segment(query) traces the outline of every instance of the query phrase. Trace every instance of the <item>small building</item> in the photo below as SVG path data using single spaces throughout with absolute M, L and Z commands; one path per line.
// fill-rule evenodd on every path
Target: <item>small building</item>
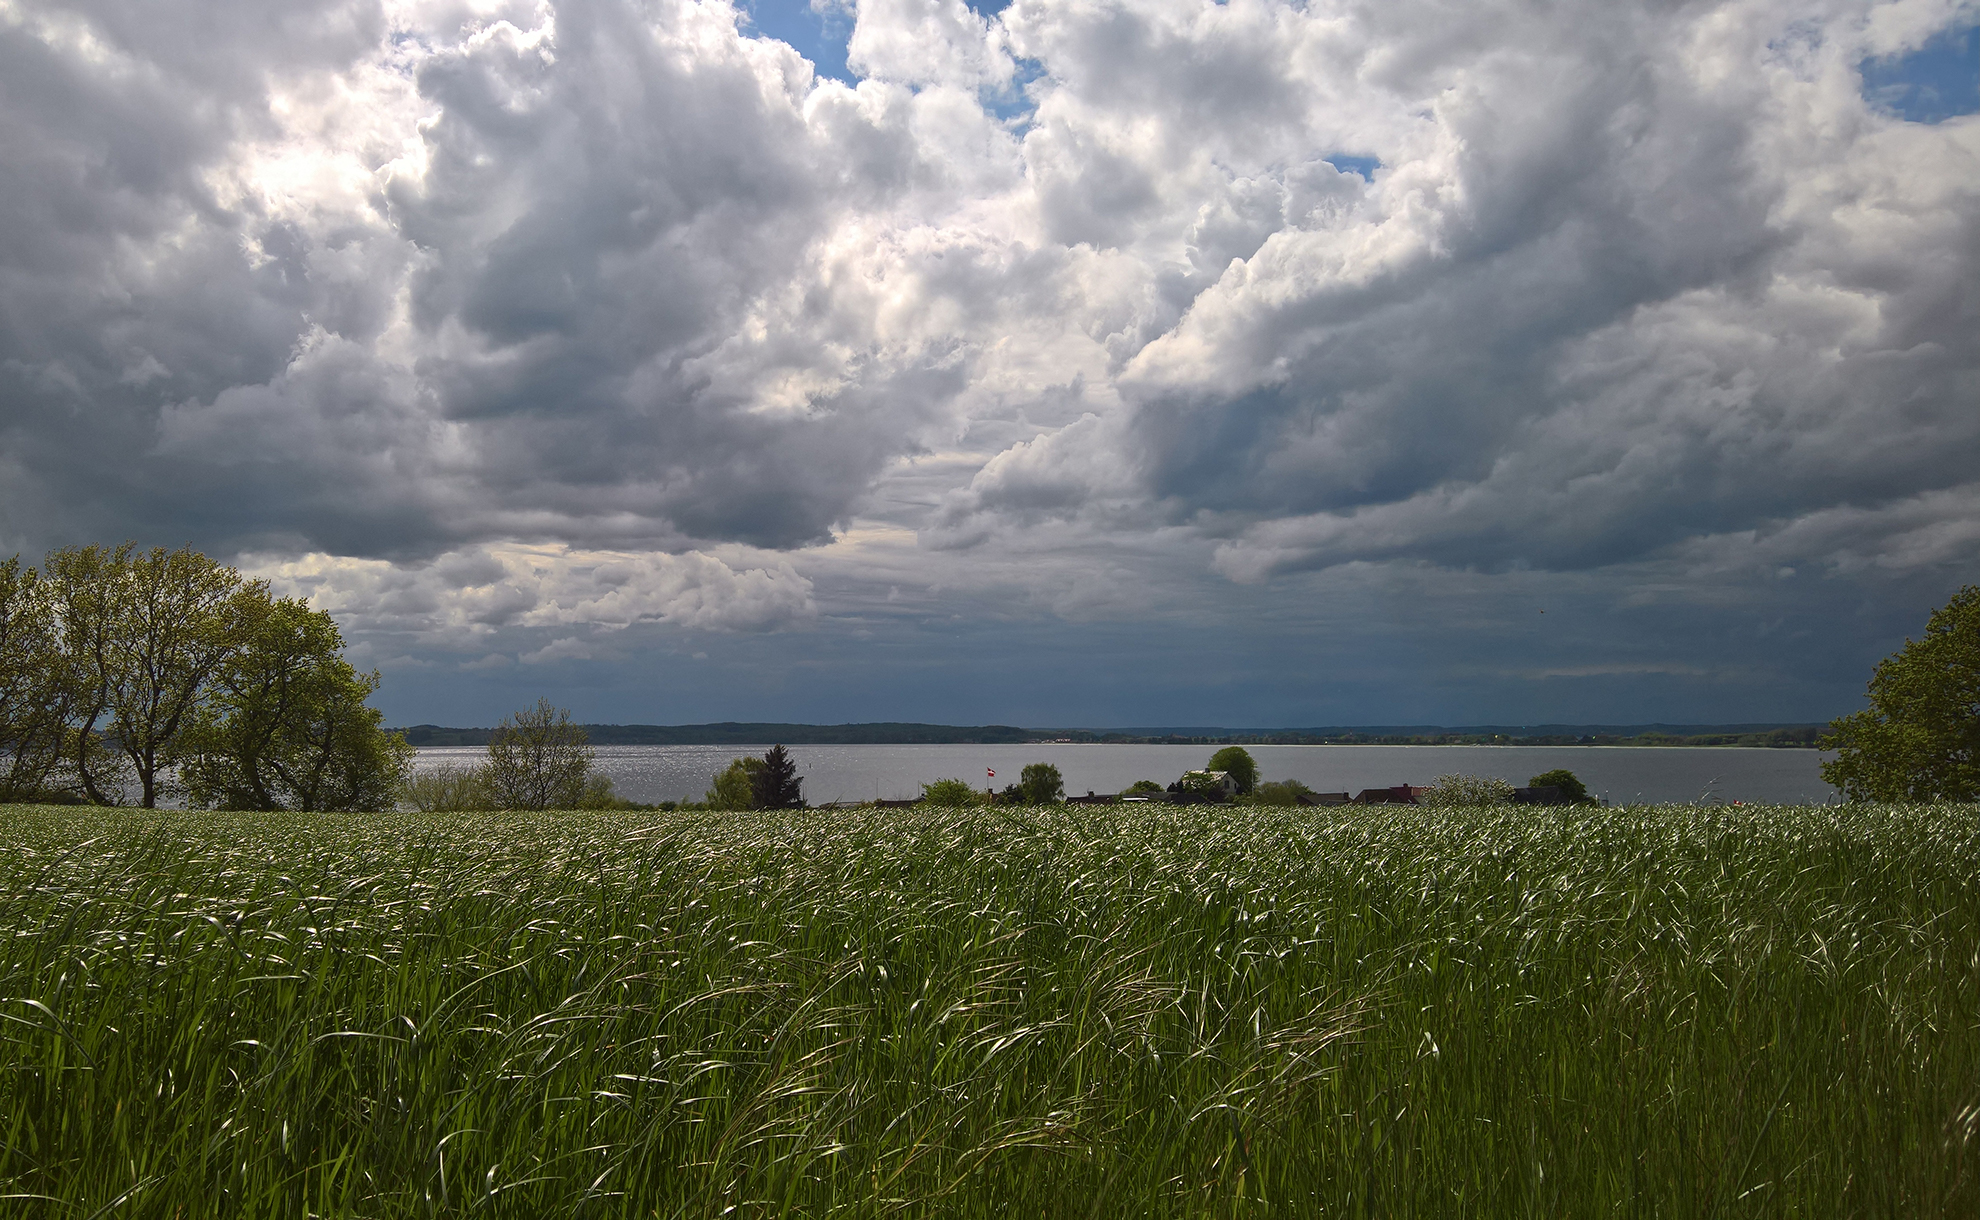
M 1417 804 L 1420 796 L 1429 790 L 1423 786 L 1414 786 L 1405 784 L 1384 788 L 1365 789 L 1353 799 L 1355 804 Z
M 1345 790 L 1337 792 L 1302 792 L 1298 797 L 1299 804 L 1303 806 L 1333 806 L 1351 803 L 1351 794 Z

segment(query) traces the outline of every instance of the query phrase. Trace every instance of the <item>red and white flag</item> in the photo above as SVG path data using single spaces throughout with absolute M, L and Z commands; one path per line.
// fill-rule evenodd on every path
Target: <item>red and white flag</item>
M 994 769 L 990 769 L 986 768 L 989 777 L 994 779 L 995 773 Z

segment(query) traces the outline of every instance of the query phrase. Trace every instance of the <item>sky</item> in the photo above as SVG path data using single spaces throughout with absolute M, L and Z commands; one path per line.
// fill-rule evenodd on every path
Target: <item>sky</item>
M 1980 570 L 1980 12 L 1974 0 L 1226 0 L 700 0 L 85 0 L 0 2 L 0 555 L 99 542 L 194 547 L 332 613 L 391 723 L 491 724 L 542 695 L 591 723 L 928 721 L 1052 726 L 1806 722 L 1855 710 L 1872 667 Z

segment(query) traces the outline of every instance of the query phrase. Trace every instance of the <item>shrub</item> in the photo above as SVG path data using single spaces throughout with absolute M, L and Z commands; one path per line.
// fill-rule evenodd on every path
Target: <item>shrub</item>
M 594 773 L 587 781 L 584 791 L 577 803 L 577 808 L 587 810 L 630 810 L 651 809 L 656 807 L 617 796 L 613 789 L 613 782 L 609 776 Z
M 1264 806 L 1287 807 L 1300 805 L 1300 796 L 1312 793 L 1312 789 L 1298 780 L 1275 781 L 1259 784 L 1247 796 L 1240 798 L 1242 803 Z
M 969 782 L 955 778 L 944 778 L 922 786 L 921 801 L 930 805 L 958 808 L 982 804 L 982 796 Z
M 753 757 L 734 758 L 725 770 L 713 776 L 711 787 L 704 797 L 705 806 L 711 810 L 738 811 L 756 808 L 755 775 L 763 766 L 763 760 Z
M 430 771 L 415 774 L 403 787 L 403 800 L 421 812 L 449 812 L 494 809 L 493 800 L 487 790 L 482 770 L 478 767 L 445 764 Z
M 1513 799 L 1513 785 L 1501 778 L 1458 774 L 1450 774 L 1437 778 L 1418 798 L 1418 803 L 1425 806 L 1449 808 L 1458 807 L 1482 807 L 1511 804 Z

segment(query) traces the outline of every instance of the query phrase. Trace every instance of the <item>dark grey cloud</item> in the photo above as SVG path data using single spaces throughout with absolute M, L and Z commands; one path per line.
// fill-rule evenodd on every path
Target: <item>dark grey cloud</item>
M 831 226 L 930 175 L 894 99 L 811 94 L 810 71 L 787 47 L 737 36 L 730 12 L 689 6 L 648 14 L 614 3 L 576 3 L 422 29 L 369 8 L 246 24 L 239 39 L 189 36 L 169 10 L 33 13 L 7 30 L 11 163 L 21 168 L 7 212 L 8 456 L 22 474 L 8 511 L 14 537 L 24 544 L 117 532 L 120 520 L 195 533 L 208 545 L 415 556 L 490 537 L 550 537 L 678 547 L 696 538 L 791 546 L 821 540 L 966 375 L 948 335 L 878 351 L 806 277 Z M 804 384 L 767 402 L 760 381 L 783 364 Z M 55 491 L 80 481 L 98 488 L 90 505 Z M 269 49 L 293 37 L 311 50 L 288 58 Z M 98 43 L 118 39 L 109 71 Z
M 184 470 L 151 455 L 161 412 L 173 403 L 210 399 L 237 387 L 263 385 L 280 373 L 315 314 L 363 333 L 353 308 L 311 283 L 293 230 L 248 199 L 236 197 L 221 176 L 237 148 L 274 132 L 270 109 L 277 81 L 301 87 L 374 47 L 384 28 L 374 5 L 299 5 L 239 18 L 209 5 L 27 6 L 0 24 L 0 152 L 9 167 L 0 196 L 0 439 L 12 474 L 0 499 L 9 540 L 18 545 L 121 536 L 141 525 L 164 536 L 231 534 L 240 528 L 217 494 L 185 495 Z

